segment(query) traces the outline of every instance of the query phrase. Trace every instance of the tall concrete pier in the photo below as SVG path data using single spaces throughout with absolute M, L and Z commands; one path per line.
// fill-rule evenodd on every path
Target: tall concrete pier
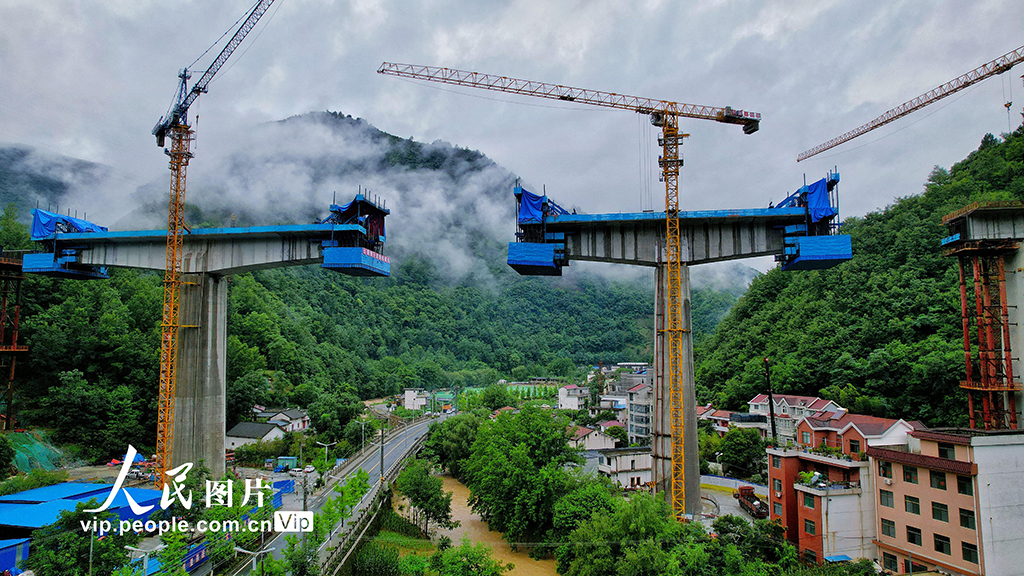
M 593 261 L 654 267 L 656 278 L 654 364 L 655 411 L 652 444 L 655 490 L 667 496 L 671 486 L 672 454 L 671 416 L 667 374 L 669 363 L 665 327 L 667 312 L 667 278 L 665 256 L 665 212 L 657 213 L 587 215 L 563 214 L 545 221 L 545 234 L 563 234 L 566 260 Z M 783 254 L 786 244 L 784 234 L 785 227 L 804 224 L 807 212 L 802 208 L 686 212 L 679 213 L 683 259 L 682 274 L 683 364 L 685 507 L 686 514 L 698 515 L 701 511 L 699 459 L 697 431 L 689 267 L 693 265 L 745 258 Z
M 198 229 L 183 238 L 183 282 L 180 303 L 180 325 L 172 466 L 203 460 L 216 478 L 225 472 L 226 402 L 227 288 L 229 275 L 264 269 L 324 263 L 324 245 L 345 234 L 366 233 L 360 225 L 314 224 L 308 225 Z M 73 270 L 90 270 L 102 267 L 118 267 L 160 271 L 165 270 L 166 230 L 146 231 L 67 233 L 56 233 L 52 239 L 54 254 L 73 253 Z

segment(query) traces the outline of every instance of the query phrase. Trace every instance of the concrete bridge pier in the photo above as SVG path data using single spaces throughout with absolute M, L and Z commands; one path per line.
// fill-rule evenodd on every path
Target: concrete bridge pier
M 671 505 L 672 445 L 669 379 L 669 360 L 666 329 L 668 297 L 667 264 L 656 265 L 655 330 L 654 359 L 654 391 L 655 403 L 652 445 L 653 465 L 653 476 L 656 492 L 665 496 Z M 697 432 L 690 289 L 689 276 L 689 265 L 683 263 L 680 268 L 682 284 L 681 297 L 683 328 L 683 372 L 682 376 L 684 421 L 683 425 L 685 485 L 685 513 L 695 515 L 701 514 L 699 452 Z
M 226 410 L 226 360 L 227 338 L 226 329 L 228 276 L 199 273 L 183 275 L 180 305 L 180 328 L 179 338 L 172 466 L 190 462 L 198 465 L 201 459 L 210 470 L 213 478 L 219 479 L 225 472 Z

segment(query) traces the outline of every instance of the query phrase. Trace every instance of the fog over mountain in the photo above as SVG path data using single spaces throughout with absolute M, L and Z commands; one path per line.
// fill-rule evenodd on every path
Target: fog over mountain
M 422 143 L 388 134 L 363 120 L 336 112 L 313 112 L 279 121 L 256 125 L 235 136 L 232 147 L 208 148 L 198 139 L 189 171 L 186 199 L 190 224 L 197 226 L 213 226 L 309 223 L 325 216 L 331 202 L 346 203 L 359 191 L 389 207 L 387 253 L 397 257 L 418 253 L 431 262 L 442 276 L 457 282 L 470 278 L 491 283 L 504 269 L 505 246 L 515 232 L 513 189 L 517 176 L 480 153 L 440 141 Z M 26 213 L 38 201 L 43 205 L 60 206 L 114 229 L 165 229 L 168 176 L 166 172 L 137 187 L 113 168 L 19 147 L 0 149 L 0 167 L 18 176 L 0 188 L 0 199 L 16 200 Z M 694 268 L 693 283 L 739 294 L 757 272 L 739 262 Z M 594 273 L 617 279 L 634 279 L 651 286 L 654 278 L 650 270 L 621 266 L 576 263 L 565 275 Z M 523 185 L 536 191 L 543 188 L 526 181 Z

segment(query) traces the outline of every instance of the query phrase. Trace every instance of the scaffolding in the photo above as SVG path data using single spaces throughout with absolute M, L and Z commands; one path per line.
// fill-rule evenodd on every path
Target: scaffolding
M 20 255 L 2 254 L 0 258 L 0 374 L 6 377 L 5 404 L 3 418 L 3 430 L 10 431 L 14 428 L 13 411 L 15 365 L 17 357 L 28 351 L 28 347 L 18 343 L 19 332 L 22 273 L 22 261 Z
M 1018 244 L 1011 240 L 966 241 L 955 248 L 946 251 L 946 255 L 958 257 L 959 280 L 966 379 L 959 384 L 967 393 L 970 428 L 993 430 L 1018 428 L 1016 395 L 1023 387 L 1014 374 L 1010 340 L 1009 304 L 1006 286 L 1005 257 L 1018 249 Z M 972 351 L 975 346 L 977 351 L 976 372 Z

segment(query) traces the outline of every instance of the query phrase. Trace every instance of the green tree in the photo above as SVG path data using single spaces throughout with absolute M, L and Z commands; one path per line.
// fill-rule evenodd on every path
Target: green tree
M 482 420 L 471 413 L 461 413 L 441 421 L 431 422 L 429 436 L 424 446 L 427 453 L 443 468 L 447 469 L 452 476 L 461 480 L 464 476 L 464 465 L 471 453 L 471 448 Z
M 0 214 L 0 249 L 7 250 L 22 250 L 31 248 L 31 242 L 27 227 L 17 220 L 19 217 L 17 207 L 14 203 L 10 203 L 5 206 L 2 216 Z
M 16 454 L 8 436 L 4 435 L 0 435 L 0 479 L 5 478 L 10 475 L 10 474 L 13 469 L 13 465 Z
M 553 507 L 572 484 L 565 467 L 582 463 L 577 451 L 568 447 L 569 419 L 549 411 L 526 405 L 518 414 L 502 414 L 494 422 L 485 422 L 480 426 L 465 468 L 466 484 L 471 489 L 470 506 L 488 522 L 491 528 L 503 532 L 506 539 L 513 543 L 521 541 L 539 541 L 552 527 Z
M 366 408 L 350 388 L 345 392 L 321 395 L 318 400 L 309 407 L 309 413 L 310 421 L 316 432 L 331 441 L 341 440 L 344 436 L 345 427 Z
M 505 386 L 497 384 L 484 388 L 480 400 L 482 405 L 493 411 L 506 406 L 512 406 L 515 402 Z
M 726 473 L 732 476 L 746 478 L 763 472 L 766 457 L 765 446 L 758 429 L 750 428 L 731 428 L 721 440 L 718 449 L 721 454 L 720 461 Z
M 417 459 L 408 465 L 397 478 L 397 486 L 409 499 L 412 506 L 419 511 L 424 521 L 423 532 L 427 534 L 430 521 L 448 530 L 456 527 L 460 524 L 452 519 L 451 503 L 452 493 L 443 491 L 441 479 L 431 475 L 430 464 L 426 461 Z
M 502 562 L 491 557 L 491 548 L 482 543 L 472 544 L 467 538 L 463 538 L 460 545 L 451 547 L 436 553 L 432 560 L 433 566 L 440 576 L 500 576 L 514 568 L 514 564 Z
M 96 509 L 100 502 L 91 498 L 88 502 L 79 502 L 74 510 L 62 511 L 56 522 L 33 532 L 31 553 L 21 568 L 38 573 L 57 576 L 77 576 L 90 572 L 90 539 L 92 548 L 92 568 L 96 574 L 111 574 L 129 562 L 129 555 L 124 546 L 135 546 L 141 537 L 131 532 L 123 534 L 116 530 L 102 538 L 90 531 L 82 531 L 83 522 L 110 521 L 116 528 L 118 519 L 113 513 L 105 511 L 97 513 L 85 512 L 86 509 Z
M 628 445 L 628 434 L 623 426 L 611 426 L 606 430 L 606 434 L 610 436 L 616 440 L 616 447 L 623 447 Z

